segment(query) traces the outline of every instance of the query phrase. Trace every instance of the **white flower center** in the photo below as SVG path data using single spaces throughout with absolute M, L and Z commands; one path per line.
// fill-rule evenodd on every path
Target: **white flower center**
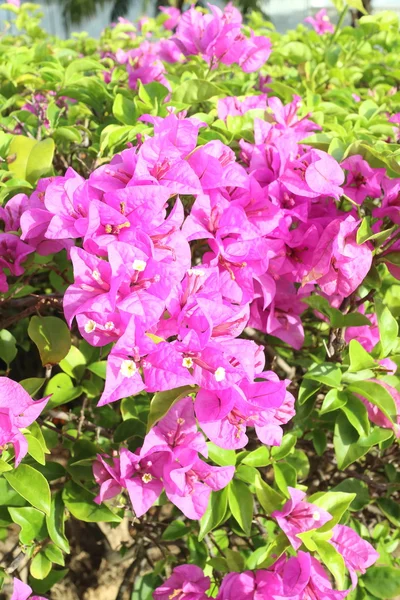
M 142 481 L 147 484 L 147 483 L 151 482 L 153 478 L 151 474 L 149 473 L 145 473 L 142 477 Z
M 86 333 L 92 333 L 96 328 L 96 322 L 90 319 L 90 320 L 87 321 L 84 326 L 84 329 Z
M 226 376 L 226 372 L 224 368 L 222 367 L 218 367 L 215 372 L 214 375 L 216 381 L 219 382 L 225 380 Z
M 92 275 L 93 279 L 98 282 L 101 281 L 101 275 L 99 271 L 100 270 L 95 269 L 94 271 L 93 269 Z
M 125 377 L 131 378 L 136 372 L 137 368 L 135 362 L 132 360 L 127 359 L 122 361 L 120 368 L 120 373 Z
M 312 516 L 315 521 L 319 521 L 321 518 L 321 516 L 319 512 L 317 511 L 315 511 Z
M 200 269 L 192 268 L 187 271 L 188 275 L 192 275 L 201 277 L 205 275 L 205 271 Z
M 139 259 L 135 259 L 132 265 L 133 270 L 137 271 L 142 272 L 145 270 L 146 266 L 147 263 L 144 261 Z
M 193 367 L 193 359 L 189 357 L 184 357 L 182 361 L 182 366 L 183 366 L 189 369 Z
M 113 330 L 115 326 L 113 322 L 111 321 L 109 321 L 105 323 L 104 328 L 109 331 Z

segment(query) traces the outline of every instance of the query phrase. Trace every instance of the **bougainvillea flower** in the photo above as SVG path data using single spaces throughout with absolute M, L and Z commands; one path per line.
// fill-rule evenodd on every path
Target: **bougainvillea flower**
M 284 598 L 289 598 L 292 600 L 320 599 L 327 600 L 341 600 L 349 594 L 351 590 L 346 590 L 342 591 L 333 589 L 331 581 L 323 567 L 316 559 L 306 552 L 299 551 L 296 557 L 289 558 L 286 563 L 282 564 L 278 560 L 278 573 L 282 574 L 283 580 Z
M 162 6 L 158 8 L 162 12 L 169 17 L 163 21 L 163 27 L 168 30 L 173 30 L 177 25 L 179 21 L 181 14 L 180 10 L 178 8 L 171 6 L 165 7 L 167 6 Z
M 47 210 L 53 215 L 46 232 L 47 239 L 58 239 L 82 237 L 86 232 L 88 224 L 88 211 L 89 203 L 95 193 L 84 179 L 70 167 L 66 172 L 65 177 L 57 177 L 51 182 L 46 190 L 44 203 Z
M 92 466 L 94 478 L 96 482 L 100 487 L 99 493 L 94 500 L 98 504 L 113 498 L 121 493 L 124 487 L 124 484 L 121 478 L 120 461 L 117 457 L 111 460 L 107 456 L 98 454 L 97 457 Z
M 20 430 L 25 428 L 33 423 L 44 409 L 48 401 L 49 397 L 44 398 L 38 401 L 32 400 L 30 396 L 20 384 L 6 377 L 0 377 L 0 448 L 4 449 L 7 444 L 11 444 L 14 448 L 15 454 L 15 464 L 17 467 L 28 451 L 28 442 Z
M 400 392 L 395 388 L 384 381 L 376 379 L 369 380 L 370 381 L 383 387 L 392 397 L 394 401 L 396 412 L 395 422 L 393 422 L 382 412 L 378 406 L 372 403 L 365 398 L 358 394 L 357 395 L 367 408 L 368 416 L 371 422 L 381 427 L 393 430 L 397 438 L 400 438 Z
M 356 339 L 363 347 L 367 352 L 371 352 L 374 347 L 380 340 L 380 334 L 376 314 L 371 314 L 366 315 L 372 325 L 367 325 L 348 327 L 345 329 L 344 338 L 347 344 L 353 339 Z M 365 308 L 363 304 L 358 310 L 361 314 L 365 314 Z
M 343 186 L 344 193 L 358 204 L 362 204 L 367 197 L 380 198 L 382 193 L 381 186 L 382 181 L 385 174 L 385 169 L 381 168 L 373 168 L 359 155 L 353 155 L 344 160 L 340 166 L 347 171 L 346 182 Z
M 176 448 L 189 448 L 198 452 L 207 457 L 208 453 L 207 446 L 203 435 L 198 430 L 194 412 L 193 402 L 192 398 L 188 397 L 182 399 L 171 407 L 168 412 L 150 431 L 145 438 L 141 450 L 141 456 L 146 456 L 149 452 L 164 451 L 168 451 L 173 453 Z
M 397 179 L 391 179 L 385 176 L 381 179 L 381 184 L 383 191 L 383 198 L 380 206 L 373 209 L 373 217 L 381 218 L 388 217 L 393 223 L 400 224 L 400 181 Z
M 346 297 L 356 290 L 367 274 L 372 264 L 372 252 L 369 243 L 357 244 L 356 233 L 359 223 L 353 216 L 349 216 L 344 219 L 336 219 L 329 224 L 324 231 L 314 251 L 313 258 L 313 266 L 311 270 L 303 279 L 303 283 L 317 282 L 324 293 L 329 296 L 336 294 Z
M 77 314 L 86 312 L 89 310 L 95 312 L 102 308 L 101 302 L 107 299 L 111 307 L 115 307 L 116 296 L 121 278 L 113 277 L 111 267 L 109 263 L 80 248 L 75 247 L 71 249 L 71 258 L 74 269 L 74 284 L 69 287 L 65 294 L 63 303 L 64 311 L 69 326 Z
M 280 180 L 290 192 L 306 197 L 315 198 L 321 195 L 326 196 L 331 196 L 337 199 L 343 194 L 342 186 L 344 179 L 344 173 L 335 159 L 328 154 L 320 150 L 313 149 L 303 155 L 303 157 L 292 162 L 291 168 L 286 169 L 284 173 L 280 176 Z
M 217 107 L 218 114 L 218 118 L 224 120 L 229 116 L 239 116 L 243 115 L 250 110 L 257 109 L 266 109 L 266 94 L 261 94 L 259 95 L 244 97 L 242 101 L 239 97 L 228 97 L 219 99 Z
M 22 581 L 15 577 L 13 580 L 13 593 L 10 600 L 46 600 L 43 596 L 32 595 L 32 590 L 30 586 L 22 582 Z
M 142 459 L 138 452 L 132 453 L 126 449 L 122 449 L 120 455 L 121 478 L 128 492 L 132 506 L 137 517 L 144 515 L 159 497 L 163 489 L 163 483 L 161 479 L 165 465 L 169 460 L 168 453 L 159 452 L 151 454 Z
M 4 225 L 4 232 L 17 231 L 20 227 L 20 221 L 21 215 L 29 208 L 29 197 L 25 194 L 18 194 L 6 202 L 6 206 L 0 206 L 0 222 L 3 221 Z
M 264 380 L 251 383 L 244 380 L 237 386 L 216 392 L 201 389 L 196 396 L 195 406 L 196 414 L 200 425 L 211 441 L 222 448 L 235 449 L 244 447 L 247 443 L 246 426 L 254 427 L 260 440 L 271 439 L 270 427 L 274 410 L 283 404 L 286 392 L 285 382 L 269 378 L 272 373 L 258 374 L 257 378 Z
M 173 569 L 172 574 L 166 581 L 153 592 L 153 598 L 156 600 L 207 600 L 208 597 L 206 593 L 210 586 L 210 578 L 205 576 L 201 568 L 195 565 L 188 564 L 178 566 Z
M 329 17 L 325 8 L 323 8 L 316 13 L 314 17 L 309 16 L 304 19 L 304 22 L 309 23 L 314 29 L 318 35 L 322 35 L 326 33 L 334 33 L 334 25 L 330 21 Z
M 220 490 L 227 486 L 233 477 L 235 470 L 235 466 L 217 467 L 208 464 L 199 459 L 196 451 L 184 448 L 176 448 L 173 455 L 165 466 L 163 475 L 166 494 L 169 500 L 179 508 L 188 519 L 200 519 L 206 511 L 212 490 Z
M 102 406 L 128 396 L 136 394 L 146 388 L 139 370 L 142 365 L 142 357 L 146 355 L 154 349 L 155 345 L 149 337 L 145 335 L 143 328 L 135 321 L 135 317 L 131 317 L 127 325 L 125 330 L 112 349 L 107 360 L 107 364 L 105 388 L 99 401 L 98 406 Z
M 260 599 L 276 600 L 280 600 L 284 598 L 281 578 L 275 573 L 265 570 L 260 570 L 256 571 L 247 571 L 240 573 L 233 572 L 228 574 L 224 577 L 217 596 L 217 600 L 256 600 Z
M 0 269 L 9 268 L 11 274 L 17 276 L 22 275 L 24 271 L 22 264 L 28 255 L 34 252 L 34 248 L 26 243 L 22 242 L 18 236 L 10 233 L 0 233 Z
M 332 519 L 332 515 L 315 505 L 304 501 L 306 494 L 300 490 L 288 486 L 290 497 L 281 510 L 274 511 L 271 516 L 276 519 L 281 528 L 287 536 L 292 546 L 296 550 L 301 546 L 302 542 L 297 534 L 319 528 Z
M 360 537 L 351 527 L 338 524 L 332 529 L 333 535 L 329 541 L 343 557 L 346 566 L 349 571 L 354 588 L 357 584 L 358 578 L 356 572 L 365 573 L 367 568 L 373 565 L 379 557 L 379 553 L 375 551 L 371 544 Z

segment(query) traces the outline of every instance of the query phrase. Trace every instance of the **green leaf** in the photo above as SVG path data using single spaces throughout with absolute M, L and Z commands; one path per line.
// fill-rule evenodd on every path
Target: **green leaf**
M 324 453 L 326 449 L 327 443 L 327 437 L 325 433 L 322 429 L 314 429 L 313 434 L 313 444 L 315 449 L 318 456 L 322 456 Z
M 37 594 L 45 594 L 54 585 L 60 581 L 66 576 L 69 571 L 68 569 L 58 570 L 52 569 L 48 576 L 41 580 L 30 577 L 29 580 L 29 584 Z
M 82 143 L 82 135 L 79 130 L 74 127 L 70 126 L 60 126 L 55 129 L 52 137 L 53 137 L 57 145 L 64 142 L 80 144 Z
M 364 14 L 368 14 L 363 4 L 362 0 L 345 0 L 346 3 L 349 7 L 354 9 Z M 360 113 L 361 115 L 361 110 Z
M 349 346 L 350 372 L 357 372 L 365 369 L 376 368 L 376 362 L 356 339 L 351 339 Z
M 243 464 L 254 467 L 264 467 L 270 464 L 271 462 L 269 449 L 265 446 L 260 446 L 255 450 L 246 455 L 241 462 Z
M 13 466 L 5 461 L 1 459 L 0 460 L 0 474 L 4 472 L 13 470 Z
M 172 99 L 174 102 L 193 105 L 206 101 L 214 97 L 223 95 L 223 90 L 212 83 L 208 81 L 199 79 L 188 79 L 179 85 L 172 94 Z
M 36 143 L 33 147 L 29 155 L 26 166 L 26 179 L 29 183 L 34 184 L 41 178 L 50 174 L 51 170 L 55 146 L 54 140 L 52 138 L 48 138 Z
M 380 384 L 374 381 L 368 381 L 359 381 L 351 383 L 348 387 L 347 390 L 353 393 L 358 394 L 379 408 L 392 422 L 396 422 L 397 418 L 397 411 L 395 402 L 389 391 Z
M 82 387 L 75 385 L 69 376 L 64 373 L 58 373 L 48 381 L 45 390 L 45 395 L 51 395 L 46 408 L 48 410 L 67 403 L 80 396 L 82 392 Z
M 28 443 L 28 451 L 29 455 L 33 457 L 39 464 L 44 465 L 46 461 L 45 460 L 45 453 L 40 443 L 34 436 L 28 433 L 24 435 Z
M 383 513 L 387 518 L 395 527 L 400 528 L 400 507 L 399 503 L 389 498 L 380 498 L 377 500 L 377 504 Z
M 196 391 L 196 386 L 184 386 L 172 390 L 155 393 L 150 403 L 150 409 L 148 417 L 147 430 L 148 431 L 163 417 L 176 402 L 188 395 Z
M 374 445 L 382 443 L 392 438 L 394 434 L 392 430 L 378 427 L 375 427 L 372 431 L 369 436 L 359 439 L 358 444 L 361 446 L 367 446 L 369 450 L 369 448 Z
M 44 453 L 50 453 L 49 449 L 48 448 L 41 428 L 39 424 L 35 421 L 29 426 L 28 430 L 31 435 L 36 438 L 40 445 L 43 450 Z
M 345 414 L 340 414 L 336 419 L 334 435 L 334 445 L 336 457 L 339 469 L 344 470 L 351 464 L 366 454 L 369 448 L 366 446 L 361 446 L 358 442 L 359 436 L 356 430 L 349 422 Z
M 374 596 L 382 600 L 388 600 L 397 597 L 400 593 L 400 569 L 389 566 L 378 566 L 369 568 L 363 578 L 363 583 L 367 590 Z
M 373 232 L 370 226 L 370 217 L 367 217 L 363 218 L 359 227 L 357 231 L 356 238 L 357 244 L 361 244 L 367 241 L 373 236 Z
M 209 457 L 213 462 L 220 466 L 234 466 L 236 463 L 236 452 L 233 450 L 229 450 L 223 449 L 217 446 L 211 442 L 208 442 L 207 445 L 208 449 Z
M 48 515 L 50 512 L 51 498 L 49 485 L 46 479 L 39 471 L 28 465 L 24 464 L 20 464 L 18 468 L 11 472 L 4 473 L 4 477 L 13 488 L 34 507 Z
M 67 356 L 71 346 L 71 341 L 70 332 L 65 322 L 57 317 L 41 317 L 33 316 L 30 321 L 28 328 L 28 335 L 38 348 L 43 366 L 58 364 L 61 360 Z
M 46 524 L 50 538 L 63 552 L 68 553 L 70 552 L 69 543 L 65 535 L 65 508 L 62 496 L 62 492 L 58 491 L 53 496 L 51 500 L 51 507 L 50 514 L 46 516 Z
M 297 477 L 297 471 L 293 466 L 286 462 L 282 462 L 278 463 L 274 463 L 273 468 L 274 470 L 275 482 L 278 488 L 288 497 L 290 496 L 288 489 L 288 486 L 292 487 L 296 487 Z
M 36 579 L 41 580 L 48 576 L 51 570 L 52 564 L 50 560 L 46 556 L 42 551 L 35 555 L 31 562 L 30 567 L 30 574 Z
M 314 380 L 333 388 L 341 388 L 341 381 L 342 373 L 340 368 L 328 363 L 322 363 L 313 367 L 305 374 L 304 378 Z
M 280 446 L 272 447 L 271 451 L 271 455 L 272 459 L 276 461 L 284 458 L 291 452 L 297 441 L 297 437 L 295 435 L 288 433 L 283 436 Z
M 37 394 L 45 382 L 47 380 L 44 378 L 29 378 L 22 380 L 19 382 L 22 386 L 28 393 L 30 395 L 33 397 Z
M 17 354 L 16 341 L 13 335 L 12 335 L 7 329 L 0 330 L 0 359 L 4 361 L 8 369 Z
M 237 468 L 235 472 L 235 477 L 246 483 L 254 486 L 259 475 L 259 473 L 257 469 L 253 467 L 248 465 L 240 464 Z
M 132 437 L 139 437 L 140 439 L 144 439 L 146 432 L 146 425 L 142 421 L 135 417 L 128 419 L 124 421 L 115 429 L 113 438 L 116 443 L 120 443 Z
M 121 521 L 120 517 L 114 513 L 104 504 L 98 505 L 94 502 L 95 494 L 93 494 L 73 481 L 69 481 L 63 489 L 62 497 L 66 507 L 75 518 L 87 522 L 113 522 L 117 523 Z
M 345 479 L 332 489 L 332 492 L 341 491 L 343 492 L 355 494 L 354 499 L 349 507 L 349 510 L 354 511 L 359 511 L 369 504 L 370 500 L 369 489 L 367 484 L 363 481 L 351 477 Z
M 223 490 L 212 492 L 208 506 L 205 513 L 200 520 L 199 542 L 201 541 L 207 533 L 216 528 L 225 520 L 228 508 L 228 487 L 225 487 Z
M 360 436 L 368 436 L 370 432 L 370 423 L 367 410 L 365 406 L 362 401 L 353 394 L 348 394 L 348 399 L 346 404 L 341 409 L 346 415 L 348 420 L 351 424 L 357 431 Z
M 114 101 L 113 106 L 113 113 L 117 120 L 119 121 L 124 125 L 129 125 L 134 126 L 137 122 L 137 117 L 136 110 L 134 102 L 130 100 L 121 94 L 117 94 Z
M 183 521 L 176 520 L 171 523 L 164 531 L 161 537 L 162 540 L 169 541 L 174 541 L 180 539 L 190 532 L 190 528 L 185 525 Z
M 6 506 L 7 508 L 11 506 L 14 507 L 16 506 L 19 507 L 26 505 L 26 500 L 11 487 L 8 483 L 5 478 L 1 477 L 0 480 L 0 507 Z
M 320 411 L 320 415 L 328 413 L 339 409 L 343 407 L 347 402 L 348 398 L 347 394 L 336 389 L 331 389 L 326 395 L 321 406 Z
M 345 589 L 345 579 L 346 569 L 343 557 L 334 547 L 333 545 L 326 541 L 315 536 L 314 539 L 315 544 L 320 557 L 323 562 L 332 574 L 334 576 L 338 589 Z
M 392 315 L 388 307 L 382 304 L 381 300 L 375 299 L 376 313 L 377 314 L 380 338 L 382 349 L 382 356 L 387 357 L 395 347 L 397 344 L 398 328 L 398 324 L 396 320 Z
M 308 502 L 312 503 L 328 512 L 332 515 L 332 519 L 317 531 L 322 533 L 331 530 L 341 519 L 344 514 L 349 508 L 356 496 L 355 493 L 336 492 L 330 491 L 328 492 L 319 492 L 309 497 Z
M 396 225 L 385 230 L 374 233 L 373 232 L 370 226 L 370 217 L 365 217 L 362 221 L 361 225 L 357 231 L 357 243 L 360 244 L 364 243 L 370 240 L 375 242 L 375 245 L 378 245 L 385 241 L 396 229 Z M 385 262 L 388 260 L 387 257 L 389 255 L 385 255 Z
M 279 510 L 284 502 L 284 499 L 281 494 L 277 492 L 270 486 L 259 476 L 258 480 L 256 482 L 256 495 L 259 502 L 265 511 L 268 516 L 274 511 Z
M 391 252 L 389 253 L 384 255 L 384 262 L 387 262 L 396 266 L 400 266 L 400 252 Z
M 91 364 L 87 367 L 89 371 L 90 371 L 99 377 L 105 380 L 106 378 L 106 373 L 107 361 L 98 361 Z
M 298 401 L 301 406 L 306 403 L 308 399 L 312 397 L 319 390 L 321 386 L 319 383 L 309 379 L 303 379 L 300 386 L 298 394 Z
M 243 482 L 235 479 L 230 482 L 228 490 L 228 495 L 229 507 L 233 516 L 243 530 L 248 535 L 250 535 L 252 519 L 253 517 L 253 496 L 248 486 Z
M 32 507 L 9 507 L 8 510 L 13 521 L 15 523 L 20 526 L 21 530 L 19 536 L 21 543 L 26 545 L 32 542 L 37 536 L 41 530 L 44 524 L 45 516 L 42 512 Z
M 70 349 L 68 353 L 65 358 L 60 361 L 59 365 L 62 370 L 68 375 L 78 381 L 82 379 L 86 366 L 86 359 L 82 352 L 75 346 L 71 345 Z
M 8 169 L 19 179 L 26 180 L 27 165 L 30 153 L 37 143 L 37 140 L 21 135 L 16 135 L 12 140 L 9 147 L 8 158 L 9 162 Z
M 268 546 L 266 559 L 264 559 L 262 563 L 258 564 L 258 569 L 264 569 L 269 567 L 276 562 L 279 557 L 290 547 L 290 543 L 286 535 L 282 532 L 277 535 L 277 536 L 269 546 Z
M 240 573 L 244 571 L 245 567 L 245 563 L 244 559 L 240 553 L 229 548 L 227 548 L 224 552 L 226 559 L 227 564 L 230 572 L 236 572 Z
M 311 60 L 312 56 L 310 48 L 304 43 L 299 41 L 291 41 L 283 46 L 281 50 L 282 55 L 286 57 L 290 61 L 297 65 L 305 62 Z
M 58 547 L 54 544 L 49 544 L 45 547 L 44 552 L 45 555 L 51 562 L 60 566 L 64 566 L 65 562 L 63 554 L 60 548 Z
M 64 86 L 77 78 L 73 77 L 78 74 L 80 75 L 84 72 L 86 72 L 102 70 L 104 68 L 100 62 L 84 57 L 86 58 L 78 58 L 69 63 L 69 64 L 65 70 L 64 79 Z

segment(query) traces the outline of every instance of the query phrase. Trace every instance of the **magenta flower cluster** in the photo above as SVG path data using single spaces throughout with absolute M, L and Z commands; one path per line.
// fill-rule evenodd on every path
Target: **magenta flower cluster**
M 232 572 L 224 576 L 216 600 L 255 600 L 262 599 L 281 600 L 285 599 L 292 600 L 340 600 L 348 595 L 357 583 L 357 572 L 363 573 L 378 559 L 378 554 L 369 543 L 364 540 L 352 529 L 343 525 L 335 525 L 329 544 L 342 555 L 345 564 L 351 576 L 352 584 L 349 590 L 337 590 L 333 588 L 330 577 L 317 559 L 307 552 L 299 551 L 295 557 L 284 554 L 269 568 L 239 573 Z M 170 578 L 154 591 L 153 598 L 157 600 L 205 600 L 209 597 L 206 593 L 211 586 L 210 578 L 205 576 L 200 568 L 194 565 L 182 565 L 175 568 Z M 302 521 L 307 522 L 307 514 L 303 518 L 300 513 L 293 520 L 298 531 L 302 526 Z M 304 514 L 316 508 L 309 505 L 304 508 Z
M 199 56 L 214 69 L 220 64 L 227 65 L 238 64 L 243 72 L 250 73 L 259 70 L 266 62 L 271 52 L 271 41 L 264 36 L 256 36 L 252 30 L 249 38 L 243 33 L 242 14 L 230 3 L 222 10 L 217 6 L 209 4 L 210 12 L 206 14 L 200 12 L 193 7 L 181 14 L 178 9 L 171 7 L 161 9 L 168 17 L 164 23 L 165 30 L 176 31 L 172 37 L 154 41 L 145 38 L 136 48 L 126 51 L 119 49 L 113 57 L 116 63 L 126 65 L 130 87 L 136 90 L 139 80 L 144 84 L 157 81 L 170 88 L 164 63 L 184 62 L 188 57 Z M 108 71 L 105 75 L 107 82 L 111 81 Z
M 224 449 L 240 449 L 247 445 L 246 429 L 251 426 L 262 443 L 280 445 L 283 425 L 294 415 L 294 400 L 283 381 L 265 367 L 264 347 L 241 336 L 249 327 L 274 336 L 299 350 L 305 338 L 300 314 L 307 308 L 302 300 L 317 288 L 336 305 L 358 288 L 372 265 L 372 245 L 356 243 L 356 234 L 360 223 L 355 206 L 371 195 L 377 197 L 394 186 L 380 168 L 374 170 L 360 157 L 351 157 L 342 164 L 348 171 L 347 180 L 341 166 L 329 154 L 303 146 L 299 141 L 317 127 L 308 117 L 298 118 L 299 98 L 284 106 L 278 98 L 259 95 L 250 102 L 228 97 L 217 103 L 220 118 L 254 109 L 267 108 L 268 120 L 254 119 L 254 144 L 240 141 L 241 162 L 230 148 L 216 140 L 197 146 L 197 136 L 204 122 L 172 112 L 165 118 L 146 115 L 140 118 L 154 125 L 154 135 L 115 156 L 85 179 L 69 168 L 64 176 L 41 180 L 31 198 L 19 194 L 2 209 L 6 230 L 0 241 L 8 246 L 2 257 L 13 275 L 23 272 L 20 264 L 33 249 L 43 256 L 65 248 L 70 254 L 76 279 L 64 296 L 64 312 L 69 325 L 76 319 L 81 334 L 93 347 L 114 343 L 108 358 L 105 386 L 99 406 L 142 392 L 163 392 L 187 386 L 188 398 L 174 409 L 167 426 L 161 423 L 149 433 L 139 454 L 122 453 L 111 465 L 103 459 L 103 469 L 112 469 L 105 489 L 141 487 L 146 480 L 146 496 L 135 510 L 138 515 L 148 509 L 164 488 L 169 498 L 187 515 L 197 519 L 204 513 L 211 489 L 221 489 L 233 476 L 232 469 L 213 469 L 199 458 L 199 452 L 206 456 L 205 440 L 198 448 L 198 436 L 187 438 L 185 427 L 196 428 L 196 419 L 208 439 Z M 170 438 L 186 441 L 158 447 L 159 427 L 169 427 Z M 377 212 L 381 220 L 396 209 L 385 198 Z M 344 193 L 355 202 L 349 213 L 340 209 L 338 201 Z M 21 240 L 10 232 L 22 228 Z M 98 478 L 102 484 L 106 474 L 99 471 Z

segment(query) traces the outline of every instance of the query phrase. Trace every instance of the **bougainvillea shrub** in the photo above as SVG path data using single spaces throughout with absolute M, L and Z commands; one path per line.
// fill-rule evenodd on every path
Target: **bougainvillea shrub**
M 15 600 L 54 598 L 61 585 L 71 586 L 80 554 L 75 532 L 84 531 L 93 550 L 125 526 L 130 534 L 112 550 L 125 569 L 117 600 L 203 600 L 209 596 L 223 600 L 384 600 L 400 597 L 399 530 L 400 346 L 397 327 L 400 314 L 400 38 L 398 17 L 391 12 L 362 16 L 356 28 L 344 26 L 347 10 L 361 7 L 355 0 L 342 5 L 336 27 L 323 9 L 283 36 L 254 12 L 245 24 L 234 5 L 185 10 L 165 6 L 158 17 L 113 23 L 96 42 L 82 33 L 62 42 L 42 31 L 36 5 L 5 5 L 14 24 L 0 36 L 0 475 L 0 575 L 6 597 Z M 96 579 L 108 561 L 104 557 L 91 574 Z

